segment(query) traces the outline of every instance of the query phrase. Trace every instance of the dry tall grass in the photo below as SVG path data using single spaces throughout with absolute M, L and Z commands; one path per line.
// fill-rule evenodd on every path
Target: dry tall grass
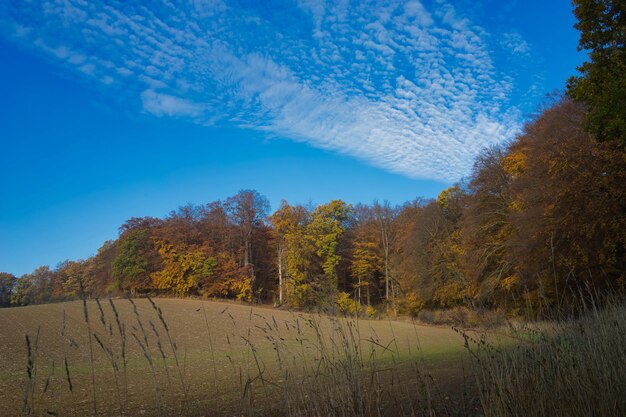
M 331 317 L 329 321 L 312 318 L 304 319 L 301 324 L 308 329 L 313 336 L 308 338 L 300 337 L 297 344 L 291 346 L 271 337 L 280 371 L 270 379 L 264 375 L 263 361 L 257 369 L 258 373 L 246 382 L 259 381 L 272 387 L 266 397 L 274 402 L 273 415 L 283 415 L 292 417 L 319 416 L 363 417 L 370 416 L 448 416 L 469 414 L 446 401 L 446 393 L 432 376 L 421 357 L 417 340 L 413 351 L 408 351 L 408 358 L 402 355 L 395 339 L 383 341 L 374 335 L 365 338 L 356 320 Z M 252 406 L 248 411 L 251 415 L 256 413 Z M 256 348 L 251 346 L 253 355 Z
M 479 392 L 483 412 L 486 417 L 555 417 L 626 416 L 626 306 L 617 302 L 610 302 L 601 309 L 594 305 L 586 306 L 572 318 L 562 318 L 553 322 L 511 327 L 512 333 L 519 337 L 520 342 L 504 349 L 491 346 L 485 343 L 475 342 L 469 345 L 475 355 Z

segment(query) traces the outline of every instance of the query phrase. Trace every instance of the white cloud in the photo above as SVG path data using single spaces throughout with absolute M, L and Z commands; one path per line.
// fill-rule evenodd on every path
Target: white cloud
M 501 45 L 511 53 L 523 56 L 529 56 L 531 51 L 531 47 L 519 33 L 515 32 L 510 32 L 503 34 Z
M 197 118 L 202 115 L 206 108 L 206 106 L 202 105 L 186 99 L 166 94 L 156 92 L 152 90 L 146 90 L 141 95 L 141 97 L 144 109 L 148 112 L 158 116 L 183 116 Z
M 453 181 L 468 173 L 474 157 L 481 148 L 510 138 L 519 128 L 519 115 L 506 99 L 513 88 L 511 78 L 495 71 L 485 31 L 462 16 L 452 5 L 439 0 L 435 9 L 428 11 L 420 1 L 325 2 L 310 0 L 295 0 L 292 9 L 268 11 L 266 3 L 234 7 L 217 0 L 182 4 L 174 0 L 146 5 L 108 4 L 78 0 L 52 0 L 44 2 L 20 2 L 11 13 L 0 7 L 0 23 L 13 28 L 16 42 L 29 42 L 59 60 L 64 65 L 80 71 L 108 86 L 135 92 L 145 111 L 158 116 L 186 117 L 202 125 L 220 119 L 356 157 L 382 168 L 409 176 Z M 512 35 L 504 39 L 523 54 L 524 38 Z

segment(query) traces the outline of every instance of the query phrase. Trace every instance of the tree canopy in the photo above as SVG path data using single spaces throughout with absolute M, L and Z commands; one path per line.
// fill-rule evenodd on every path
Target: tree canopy
M 626 53 L 625 49 L 626 37 L 626 3 L 622 0 L 573 0 L 575 14 L 578 20 L 575 26 L 580 32 L 579 50 L 589 51 L 589 60 L 577 68 L 581 75 L 569 78 L 567 89 L 568 93 L 573 99 L 586 103 L 589 111 L 586 116 L 586 127 L 599 141 L 615 140 L 626 146 Z

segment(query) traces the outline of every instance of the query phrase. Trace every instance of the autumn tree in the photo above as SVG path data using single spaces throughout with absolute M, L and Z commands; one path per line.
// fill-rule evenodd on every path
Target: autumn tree
M 268 214 L 269 208 L 269 201 L 255 190 L 242 190 L 236 195 L 229 198 L 226 202 L 229 214 L 234 224 L 238 225 L 242 234 L 244 244 L 243 261 L 243 266 L 249 266 L 252 262 L 253 251 L 252 248 L 252 235 L 253 229 L 263 223 Z
M 579 50 L 589 51 L 590 61 L 583 63 L 578 69 L 581 75 L 569 78 L 567 87 L 570 97 L 587 104 L 589 111 L 585 117 L 587 129 L 601 141 L 614 140 L 626 145 L 626 52 L 625 48 L 626 36 L 626 3 L 622 0 L 573 0 L 574 13 L 578 20 L 574 27 L 580 31 Z
M 167 239 L 170 243 L 181 246 L 188 246 L 201 245 L 205 239 L 204 235 L 205 231 L 202 226 L 201 221 L 205 212 L 203 207 L 188 204 L 177 209 L 177 210 L 171 211 L 165 219 L 157 225 L 153 234 L 158 239 Z
M 346 229 L 346 223 L 350 214 L 351 207 L 341 200 L 333 200 L 326 204 L 317 206 L 312 213 L 311 217 L 311 221 L 307 229 L 308 234 L 316 249 L 316 253 L 321 262 L 321 267 L 324 275 L 320 282 L 320 295 L 324 298 L 328 296 L 333 296 L 338 287 L 338 274 L 337 269 L 343 257 L 338 252 L 338 247 Z
M 278 282 L 276 278 L 276 272 L 277 266 L 274 258 L 272 254 L 276 253 L 276 243 L 273 238 L 273 231 L 270 225 L 264 222 L 253 230 L 252 239 L 252 245 L 255 249 L 254 268 L 254 273 L 252 285 L 253 295 L 253 301 L 258 302 L 268 301 L 275 292 Z
M 462 304 L 467 298 L 467 281 L 462 263 L 463 251 L 461 233 L 461 218 L 464 208 L 466 193 L 463 187 L 456 185 L 446 189 L 439 194 L 436 201 L 429 203 L 424 209 L 421 225 L 426 233 L 427 250 L 426 255 L 427 278 L 426 278 L 428 293 L 423 293 L 424 301 L 432 306 L 441 307 L 450 307 Z
M 93 281 L 91 276 L 87 274 L 85 261 L 74 261 L 66 260 L 58 265 L 55 272 L 55 279 L 56 283 L 53 294 L 54 298 L 59 299 L 72 299 L 80 297 L 84 295 L 91 295 L 93 291 Z
M 152 273 L 151 278 L 156 289 L 168 291 L 173 293 L 178 296 L 184 296 L 198 292 L 203 282 L 210 280 L 215 272 L 217 261 L 212 255 L 210 249 L 206 247 L 195 247 L 187 248 L 183 246 L 179 247 L 167 242 L 159 241 L 155 244 L 161 257 L 162 267 L 161 269 Z
M 237 227 L 230 222 L 229 217 L 225 203 L 219 200 L 206 204 L 203 208 L 199 222 L 199 226 L 203 233 L 203 242 L 207 244 L 217 252 L 228 253 L 235 257 L 237 253 L 236 247 Z
M 253 231 L 262 226 L 269 212 L 269 203 L 266 197 L 263 196 L 254 190 L 241 190 L 238 194 L 226 200 L 225 205 L 232 222 L 239 227 L 243 243 L 243 257 L 242 255 L 243 266 L 249 268 L 254 281 L 255 274 L 253 258 L 254 258 L 253 247 Z
M 11 295 L 10 304 L 16 306 L 23 306 L 46 301 L 46 300 L 37 299 L 38 292 L 37 283 L 33 277 L 33 274 L 24 274 L 19 278 L 15 284 Z
M 384 270 L 385 290 L 385 299 L 388 307 L 390 302 L 390 294 L 391 296 L 391 303 L 395 304 L 395 288 L 394 283 L 391 279 L 390 274 L 390 267 L 389 262 L 391 246 L 393 242 L 394 235 L 392 226 L 397 213 L 397 209 L 392 207 L 388 201 L 384 201 L 381 205 L 378 201 L 374 201 L 373 210 L 374 217 L 378 225 L 380 238 L 380 244 L 382 247 Z
M 389 267 L 393 272 L 395 287 L 398 292 L 399 307 L 402 312 L 415 314 L 426 305 L 431 296 L 428 290 L 429 271 L 430 265 L 428 253 L 429 249 L 428 243 L 430 236 L 425 226 L 427 217 L 425 210 L 434 204 L 419 200 L 415 200 L 406 203 L 399 208 L 393 222 L 394 227 L 396 230 L 394 243 L 391 247 L 389 261 Z
M 384 275 L 385 266 L 384 257 L 384 247 L 381 243 L 379 225 L 378 220 L 370 207 L 361 205 L 357 205 L 353 210 L 355 219 L 351 238 L 352 242 L 352 253 L 350 267 L 350 272 L 357 282 L 352 285 L 356 288 L 357 300 L 362 303 L 362 289 L 365 289 L 366 301 L 367 305 L 371 305 L 372 291 L 378 292 L 378 286 L 381 276 Z
M 294 221 L 294 208 L 288 204 L 287 200 L 282 200 L 279 209 L 270 216 L 269 220 L 273 227 L 273 230 L 276 242 L 276 261 L 278 273 L 278 282 L 279 304 L 283 304 L 284 280 L 286 269 L 286 257 L 288 246 L 287 236 L 296 225 L 296 221 Z
M 311 221 L 311 216 L 309 210 L 301 205 L 291 206 L 285 205 L 271 218 L 274 223 L 281 223 L 280 229 L 284 235 L 284 255 L 286 262 L 286 273 L 284 279 L 284 284 L 286 292 L 286 300 L 293 308 L 301 308 L 313 306 L 318 301 L 316 296 L 319 286 L 318 277 L 321 273 L 321 267 L 317 259 L 316 248 L 308 232 L 308 228 Z
M 595 292 L 609 289 L 624 291 L 626 234 L 626 157 L 619 144 L 612 142 L 599 143 L 583 129 L 586 111 L 583 105 L 565 99 L 545 112 L 531 124 L 512 146 L 512 152 L 523 153 L 525 160 L 514 183 L 515 198 L 521 208 L 514 212 L 513 220 L 517 228 L 511 246 L 520 276 L 529 290 L 528 297 L 531 304 L 541 307 L 559 306 L 591 287 Z
M 417 199 L 401 206 L 394 218 L 392 226 L 395 231 L 390 256 L 390 266 L 393 272 L 392 282 L 397 286 L 397 306 L 400 312 L 415 314 L 425 308 L 451 307 L 464 303 L 467 299 L 467 288 L 462 259 L 463 252 L 461 234 L 461 221 L 466 193 L 463 187 L 457 185 L 442 191 L 436 200 L 427 200 Z
M 205 297 L 226 298 L 235 299 L 248 302 L 252 301 L 253 296 L 252 285 L 252 281 L 248 269 L 240 265 L 236 258 L 225 252 L 221 252 L 214 255 L 215 264 L 211 274 L 203 274 L 198 283 L 199 294 Z
M 112 273 L 112 265 L 117 255 L 115 242 L 111 240 L 104 242 L 102 246 L 98 249 L 96 255 L 85 261 L 85 274 L 91 279 L 91 291 L 93 294 L 101 296 L 111 292 L 115 289 L 113 285 L 114 281 Z
M 13 289 L 16 283 L 17 278 L 13 275 L 9 273 L 4 272 L 0 272 L 0 307 L 9 307 L 11 304 L 11 297 Z
M 162 224 L 163 220 L 156 218 L 147 216 L 149 217 L 133 217 L 129 219 L 121 225 L 118 229 L 120 236 L 123 236 L 127 232 L 134 230 L 142 229 L 146 230 L 150 230 L 155 228 Z
M 52 287 L 55 279 L 53 270 L 52 272 L 48 266 L 40 266 L 31 273 L 23 275 L 16 281 L 11 298 L 11 304 L 19 306 L 44 303 L 50 301 L 52 296 Z
M 496 146 L 486 149 L 477 157 L 469 184 L 465 210 L 462 216 L 462 228 L 464 252 L 463 256 L 465 273 L 472 286 L 471 291 L 476 299 L 483 304 L 488 303 L 492 305 L 505 304 L 507 298 L 517 298 L 521 285 L 519 278 L 514 272 L 508 250 L 509 238 L 513 230 L 510 218 L 510 211 L 512 207 L 512 198 L 510 190 L 513 175 L 509 172 L 512 158 L 504 147 Z

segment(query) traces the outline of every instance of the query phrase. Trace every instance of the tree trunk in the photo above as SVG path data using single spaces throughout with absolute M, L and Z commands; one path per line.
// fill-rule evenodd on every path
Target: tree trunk
M 251 230 L 247 230 L 245 234 L 244 251 L 244 266 L 248 266 L 250 264 L 251 250 Z
M 283 301 L 283 278 L 282 265 L 283 249 L 279 244 L 278 255 L 278 262 L 279 284 L 279 305 L 282 305 Z

